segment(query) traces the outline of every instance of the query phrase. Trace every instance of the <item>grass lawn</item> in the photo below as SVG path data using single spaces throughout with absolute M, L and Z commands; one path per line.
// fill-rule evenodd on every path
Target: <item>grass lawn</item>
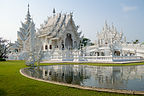
M 134 95 L 121 94 L 111 93 L 101 92 L 85 90 L 74 88 L 63 86 L 52 84 L 44 82 L 33 80 L 25 77 L 20 74 L 19 70 L 22 68 L 26 67 L 24 61 L 2 61 L 4 62 L 0 62 L 0 96 L 132 96 Z M 102 65 L 106 66 L 107 65 L 116 65 L 114 64 L 102 64 Z M 50 64 L 40 64 L 43 65 L 52 65 Z M 91 64 L 92 65 L 101 65 L 99 64 Z M 133 65 L 131 64 L 124 64 L 127 65 Z M 137 63 L 140 64 L 144 64 L 144 63 Z M 90 65 L 90 64 L 89 62 L 88 65 Z M 60 63 L 63 64 L 65 63 Z M 119 66 L 121 65 L 120 63 Z M 67 64 L 66 62 L 65 64 Z M 135 94 L 134 96 L 136 96 Z

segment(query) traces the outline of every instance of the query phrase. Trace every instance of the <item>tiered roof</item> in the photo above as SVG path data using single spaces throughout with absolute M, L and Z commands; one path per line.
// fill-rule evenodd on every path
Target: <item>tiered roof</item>
M 72 13 L 68 14 L 57 13 L 56 15 L 54 12 L 54 15 L 50 17 L 48 17 L 48 18 L 45 22 L 44 20 L 44 24 L 41 24 L 41 27 L 38 31 L 39 37 L 48 36 L 46 37 L 53 38 L 57 38 L 61 35 L 63 34 L 66 29 L 66 28 L 70 22 L 71 23 L 72 23 L 73 28 L 77 33 L 78 28 L 77 25 L 76 27 L 72 18 Z
M 19 28 L 19 31 L 17 31 L 17 36 L 18 38 L 16 42 L 15 43 L 18 47 L 22 48 L 23 47 L 23 43 L 29 40 L 30 38 L 31 31 L 32 31 L 34 27 L 35 30 L 35 25 L 32 19 L 31 20 L 31 16 L 29 10 L 29 3 L 28 5 L 28 9 L 27 14 L 25 20 L 27 21 L 23 22 L 25 23 L 21 22 L 22 27 Z
M 107 41 L 107 43 L 110 43 L 119 42 L 123 39 L 122 36 L 123 38 L 123 33 L 122 32 L 118 32 L 115 26 L 112 24 L 112 26 L 109 26 L 105 20 L 105 24 L 103 28 L 102 32 L 99 33 L 98 31 L 97 36 L 98 40 L 102 39 L 103 40 Z

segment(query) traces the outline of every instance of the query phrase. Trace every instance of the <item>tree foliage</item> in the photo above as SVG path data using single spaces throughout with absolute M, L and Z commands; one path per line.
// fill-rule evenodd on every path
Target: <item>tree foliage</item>
M 90 39 L 86 38 L 83 38 L 82 42 L 81 42 L 84 46 L 85 47 L 87 45 L 93 45 L 93 44 Z
M 6 40 L 0 37 L 0 61 L 6 60 L 4 59 L 8 57 L 7 56 L 9 45 L 8 40 Z
M 135 40 L 134 42 L 133 40 L 133 44 L 138 44 L 139 42 L 139 40 Z

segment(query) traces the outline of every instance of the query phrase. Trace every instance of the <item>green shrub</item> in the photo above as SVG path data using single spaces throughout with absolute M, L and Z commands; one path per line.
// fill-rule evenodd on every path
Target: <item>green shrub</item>
M 6 59 L 0 58 L 0 61 L 6 61 Z

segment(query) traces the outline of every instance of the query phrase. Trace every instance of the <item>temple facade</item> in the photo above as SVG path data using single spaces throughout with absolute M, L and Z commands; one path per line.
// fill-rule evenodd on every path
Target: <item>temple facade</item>
M 97 32 L 97 39 L 94 46 L 92 47 L 96 46 L 95 47 L 93 50 L 87 49 L 85 50 L 88 50 L 88 54 L 90 55 L 101 56 L 124 56 L 127 54 L 122 54 L 122 46 L 120 46 L 124 43 L 126 43 L 126 38 L 124 37 L 122 32 L 118 32 L 116 28 L 117 27 L 114 27 L 113 23 L 112 26 L 109 26 L 105 20 L 105 24 L 101 32 Z
M 72 56 L 70 56 L 70 52 L 66 51 L 67 50 L 78 50 L 80 45 L 80 41 L 81 37 L 80 38 L 81 32 L 78 32 L 78 30 L 79 26 L 76 26 L 74 21 L 73 18 L 73 13 L 65 14 L 59 13 L 55 13 L 55 9 L 53 9 L 53 16 L 48 17 L 47 20 L 45 20 L 43 24 L 42 23 L 36 32 L 35 27 L 35 25 L 31 17 L 29 10 L 29 4 L 27 14 L 25 20 L 25 22 L 21 22 L 22 27 L 20 27 L 18 32 L 17 33 L 17 42 L 16 40 L 14 44 L 11 44 L 14 46 L 11 46 L 10 51 L 8 60 L 9 59 L 25 60 L 28 56 L 29 58 L 29 53 L 33 53 L 40 50 L 42 51 L 43 51 L 44 56 L 43 57 L 44 60 L 55 59 L 53 58 L 58 57 L 62 55 L 62 53 L 66 53 L 67 54 L 63 54 L 63 59 L 65 56 L 65 60 L 68 59 L 72 58 Z M 39 50 L 37 50 L 38 48 Z
M 53 13 L 53 16 L 49 17 L 48 17 L 46 21 L 44 21 L 44 24 L 41 24 L 41 28 L 37 30 L 39 31 L 37 32 L 38 38 L 40 38 L 42 42 L 42 49 L 43 51 L 58 50 L 63 50 L 68 49 L 66 50 L 78 49 L 79 47 L 80 42 L 80 38 L 81 32 L 78 33 L 77 30 L 78 32 L 78 26 L 76 26 L 73 19 L 73 15 L 72 13 L 68 14 L 56 13 L 58 14 Z
M 10 49 L 8 57 L 8 59 L 13 60 L 13 59 L 16 60 L 24 60 L 27 56 L 28 58 L 28 54 L 30 51 L 34 51 L 35 44 L 36 42 L 35 43 L 36 39 L 36 34 L 35 25 L 31 17 L 29 10 L 29 3 L 28 5 L 28 9 L 27 14 L 25 20 L 25 22 L 21 22 L 21 27 L 20 27 L 18 32 L 17 30 L 17 41 L 14 42 L 16 43 L 12 43 Z
M 124 37 L 122 32 L 119 32 L 113 24 L 109 26 L 106 21 L 105 24 L 101 32 L 97 32 L 97 39 L 94 45 L 82 47 L 81 45 L 82 39 L 83 41 L 83 36 L 81 36 L 81 32 L 78 32 L 78 30 L 79 26 L 75 25 L 75 23 L 73 19 L 73 13 L 66 14 L 60 13 L 56 13 L 54 8 L 53 11 L 53 15 L 48 17 L 40 27 L 36 31 L 35 26 L 35 25 L 29 11 L 29 4 L 27 14 L 25 20 L 25 22 L 21 22 L 21 26 L 22 25 L 17 33 L 17 41 L 11 45 L 8 57 L 9 60 L 27 60 L 30 56 L 34 55 L 33 58 L 37 56 L 38 58 L 40 53 L 41 55 L 41 60 L 46 61 L 56 60 L 57 61 L 80 61 L 97 62 L 101 62 L 128 61 L 132 61 L 141 60 L 144 56 L 144 46 L 139 44 L 131 45 L 133 44 L 128 44 L 126 41 L 126 37 Z
M 18 48 L 17 49 L 18 52 L 25 51 L 23 52 L 28 51 L 32 51 L 34 47 L 35 39 L 36 32 L 35 27 L 35 25 L 32 19 L 31 20 L 31 16 L 29 10 L 29 4 L 28 7 L 28 11 L 25 19 L 26 21 L 25 22 L 21 22 L 22 27 L 19 28 L 19 31 L 17 31 L 17 39 L 16 44 Z
M 112 24 L 111 26 L 107 24 L 106 20 L 104 26 L 101 31 L 102 32 L 97 32 L 97 36 L 96 34 L 97 39 L 94 45 L 90 46 L 86 46 L 83 50 L 85 50 L 85 54 L 86 58 L 88 55 L 90 59 L 89 62 L 91 59 L 90 57 L 92 57 L 96 60 L 93 61 L 110 61 L 108 60 L 113 61 L 133 61 L 142 59 L 144 56 L 144 45 L 139 44 L 127 43 L 126 38 L 127 37 L 123 36 L 123 32 L 119 32 L 116 27 Z M 97 58 L 98 57 L 100 58 Z

